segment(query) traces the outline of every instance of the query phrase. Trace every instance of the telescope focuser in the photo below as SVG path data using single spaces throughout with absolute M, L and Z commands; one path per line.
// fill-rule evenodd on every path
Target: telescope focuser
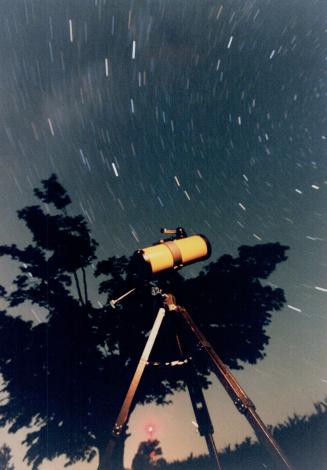
M 179 239 L 187 237 L 187 235 L 185 229 L 182 227 L 178 227 L 174 229 L 162 228 L 160 229 L 161 233 L 168 235 L 174 235 L 170 238 L 171 240 L 178 239 Z

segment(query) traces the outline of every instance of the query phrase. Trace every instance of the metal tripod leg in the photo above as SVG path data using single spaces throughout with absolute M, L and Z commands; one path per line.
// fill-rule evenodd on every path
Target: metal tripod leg
M 179 311 L 205 351 L 211 360 L 213 367 L 215 373 L 239 411 L 244 414 L 259 440 L 264 444 L 267 449 L 275 459 L 276 463 L 282 468 L 286 468 L 290 470 L 292 469 L 286 458 L 266 426 L 258 415 L 255 410 L 255 406 L 238 383 L 227 367 L 219 357 L 209 342 L 199 329 L 189 314 L 186 309 L 176 306 L 176 310 Z

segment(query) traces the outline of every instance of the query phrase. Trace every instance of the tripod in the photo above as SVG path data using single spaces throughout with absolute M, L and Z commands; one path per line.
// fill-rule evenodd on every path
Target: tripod
M 108 445 L 103 470 L 114 470 L 110 464 L 115 442 L 125 427 L 133 399 L 160 329 L 163 319 L 167 313 L 178 315 L 190 329 L 200 346 L 207 354 L 212 365 L 212 369 L 232 400 L 239 412 L 244 415 L 253 429 L 258 439 L 268 450 L 276 462 L 276 468 L 291 470 L 291 466 L 266 426 L 256 412 L 254 404 L 249 398 L 203 334 L 199 329 L 185 308 L 178 306 L 172 294 L 165 294 L 159 289 L 158 293 L 162 299 L 162 305 L 159 309 L 156 318 L 130 385 L 112 432 L 113 436 Z M 196 380 L 192 380 L 192 376 L 196 378 L 196 373 L 192 365 L 187 363 L 185 374 L 185 379 L 199 428 L 199 434 L 205 437 L 213 468 L 218 470 L 222 469 L 213 437 L 213 428 L 202 390 Z M 176 338 L 181 357 L 186 357 L 180 334 L 177 327 Z M 126 296 L 126 294 L 112 303 L 113 305 Z

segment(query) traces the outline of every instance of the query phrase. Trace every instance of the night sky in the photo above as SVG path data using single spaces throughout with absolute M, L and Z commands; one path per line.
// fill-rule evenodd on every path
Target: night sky
M 238 246 L 274 242 L 289 246 L 288 260 L 279 266 L 269 281 L 285 290 L 287 307 L 275 314 L 269 330 L 271 340 L 264 360 L 235 374 L 256 405 L 258 413 L 266 423 L 276 424 L 294 413 L 312 413 L 314 402 L 327 396 L 326 344 L 327 320 L 327 151 L 326 105 L 327 5 L 325 0 L 71 0 L 0 0 L 0 134 L 1 182 L 0 243 L 26 244 L 29 233 L 17 219 L 16 210 L 34 202 L 32 189 L 55 172 L 73 200 L 73 210 L 85 216 L 100 247 L 97 253 L 100 259 L 115 255 L 128 255 L 160 238 L 160 228 L 182 226 L 190 233 L 205 233 L 213 245 L 213 260 L 226 253 L 236 255 Z M 158 409 L 153 406 L 138 408 L 130 419 L 130 436 L 126 448 L 126 466 L 130 463 L 140 441 L 147 438 L 146 426 L 152 423 L 166 459 L 185 458 L 188 454 L 206 452 L 205 444 L 195 431 L 192 410 L 185 394 L 179 394 L 173 406 Z M 215 428 L 218 448 L 241 440 L 252 432 L 213 377 L 213 386 L 206 393 Z M 28 469 L 18 460 L 22 454 L 15 438 L 4 435 L 3 439 L 13 447 L 17 469 Z M 0 283 L 6 285 L 10 282 L 14 268 L 3 260 Z M 41 470 L 64 469 L 61 461 L 43 464 Z M 25 318 L 33 318 L 33 311 L 24 311 Z M 198 266 L 187 271 L 188 275 L 196 274 Z M 84 468 L 95 469 L 95 463 Z

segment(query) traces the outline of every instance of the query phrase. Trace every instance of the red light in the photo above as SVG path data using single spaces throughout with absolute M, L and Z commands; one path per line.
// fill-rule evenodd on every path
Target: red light
M 147 423 L 145 426 L 145 430 L 147 435 L 147 438 L 150 440 L 152 440 L 154 435 L 156 431 L 156 427 L 154 423 L 152 421 L 151 423 Z

